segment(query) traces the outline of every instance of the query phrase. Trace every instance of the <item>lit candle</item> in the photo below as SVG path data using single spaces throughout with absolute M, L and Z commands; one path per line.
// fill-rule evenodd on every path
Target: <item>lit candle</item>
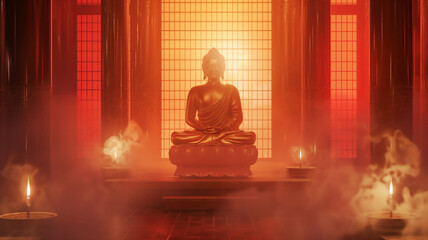
M 117 151 L 114 151 L 114 164 L 117 164 Z
M 30 216 L 31 198 L 30 200 L 30 196 L 31 194 L 30 183 L 29 176 L 27 176 L 27 196 L 26 200 L 27 214 L 27 218 L 31 217 Z
M 300 147 L 299 154 L 299 159 L 300 169 L 302 166 L 302 162 L 301 164 L 302 160 L 302 150 Z

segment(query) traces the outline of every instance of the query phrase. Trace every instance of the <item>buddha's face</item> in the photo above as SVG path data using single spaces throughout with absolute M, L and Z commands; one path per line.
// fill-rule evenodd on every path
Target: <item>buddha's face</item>
M 220 66 L 218 60 L 213 58 L 214 59 L 209 59 L 207 64 L 206 65 L 206 74 L 209 79 L 216 79 L 220 78 L 221 74 L 222 74 L 220 70 Z

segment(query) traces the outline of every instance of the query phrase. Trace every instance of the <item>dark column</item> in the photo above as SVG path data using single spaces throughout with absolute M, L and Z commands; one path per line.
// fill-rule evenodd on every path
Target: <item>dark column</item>
M 303 102 L 304 112 L 303 118 L 304 122 L 304 142 L 306 146 L 312 146 L 316 141 L 318 153 L 329 152 L 330 146 L 330 54 L 330 1 L 314 0 L 308 0 L 306 14 L 306 31 L 304 39 L 305 46 L 304 79 L 304 88 L 305 102 Z
M 128 123 L 129 99 L 129 80 L 128 73 L 129 64 L 128 53 L 129 39 L 127 33 L 127 16 L 129 16 L 129 9 L 125 1 L 105 0 L 102 9 L 102 43 L 103 62 L 102 93 L 102 135 L 101 142 L 103 142 L 109 137 L 113 135 L 117 135 L 120 131 L 125 129 Z
M 428 0 L 412 0 L 413 23 L 412 21 L 413 29 L 413 138 L 415 142 L 419 147 L 421 152 L 421 173 L 420 175 L 426 179 L 428 171 L 428 163 L 427 159 L 428 155 L 428 148 L 425 147 L 428 140 L 428 62 L 428 48 L 427 44 L 428 36 L 428 28 L 427 24 L 428 14 Z
M 6 124 L 6 98 L 5 100 L 6 92 L 6 67 L 5 44 L 5 0 L 0 0 L 0 112 L 0 159 L 5 159 L 6 155 L 1 154 L 5 152 L 6 141 L 6 137 L 4 135 L 7 127 Z
M 372 137 L 378 135 L 385 131 L 400 129 L 407 137 L 412 138 L 412 1 L 403 1 L 399 0 L 381 1 L 371 1 L 370 53 L 371 73 L 371 81 L 370 85 L 371 93 L 370 99 L 371 133 Z M 372 161 L 380 160 L 384 152 L 384 147 L 372 145 Z
M 52 150 L 51 152 L 52 162 L 51 166 L 52 170 L 52 176 L 55 181 L 66 178 L 69 171 L 84 164 L 77 162 L 76 129 L 76 108 L 77 76 L 76 72 L 77 64 L 77 33 L 76 0 L 52 0 L 52 29 L 52 85 L 51 118 L 52 140 L 51 144 Z
M 6 73 L 5 44 L 5 0 L 0 0 L 0 91 L 4 91 L 4 90 L 6 83 Z
M 76 75 L 76 61 L 76 50 L 77 48 L 76 43 L 77 39 L 76 32 L 76 0 L 52 0 L 52 59 L 53 57 L 52 66 L 52 91 L 54 95 L 76 95 Z
M 285 161 L 289 164 L 293 164 L 289 151 L 292 146 L 300 144 L 302 139 L 302 113 L 301 105 L 302 98 L 301 91 L 302 68 L 303 57 L 302 50 L 304 46 L 302 40 L 305 28 L 302 13 L 305 9 L 302 7 L 306 5 L 306 1 L 300 1 L 296 0 L 284 1 L 277 0 L 272 2 L 272 156 L 274 160 L 281 161 Z
M 1 63 L 7 65 L 2 69 L 0 107 L 1 112 L 0 151 L 0 170 L 8 163 L 15 164 L 23 164 L 27 163 L 38 169 L 37 177 L 40 181 L 50 176 L 50 95 L 51 91 L 50 76 L 50 0 L 1 0 L 1 12 L 2 21 L 0 29 L 3 33 L 1 37 Z

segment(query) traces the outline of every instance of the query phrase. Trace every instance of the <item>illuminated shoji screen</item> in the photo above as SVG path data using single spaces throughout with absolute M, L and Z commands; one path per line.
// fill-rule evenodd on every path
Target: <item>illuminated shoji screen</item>
M 331 109 L 332 125 L 331 138 L 332 154 L 335 158 L 342 159 L 355 159 L 357 156 L 357 131 L 356 127 L 357 117 L 357 16 L 352 14 L 332 14 L 331 17 Z M 336 4 L 336 7 L 340 7 L 340 5 L 345 5 L 356 4 L 356 0 L 352 1 L 346 0 L 332 0 L 330 4 Z
M 201 66 L 203 57 L 211 47 L 217 48 L 224 56 L 226 61 L 225 79 L 221 82 L 232 84 L 240 91 L 244 120 L 240 129 L 255 132 L 257 136 L 256 145 L 259 151 L 259 158 L 271 158 L 271 21 L 271 4 L 270 0 L 220 1 L 200 0 L 184 1 L 162 0 L 162 145 L 162 157 L 168 157 L 168 151 L 171 145 L 170 136 L 172 132 L 191 128 L 185 124 L 185 117 L 186 97 L 191 87 L 205 83 Z
M 77 15 L 77 113 L 78 121 L 77 123 L 78 157 L 87 157 L 90 150 L 99 148 L 101 133 L 101 15 Z

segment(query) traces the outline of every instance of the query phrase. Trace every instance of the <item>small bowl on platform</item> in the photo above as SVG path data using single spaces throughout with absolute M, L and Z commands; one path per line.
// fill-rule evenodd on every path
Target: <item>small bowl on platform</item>
M 52 212 L 30 212 L 29 216 L 26 212 L 17 212 L 13 213 L 9 213 L 0 215 L 0 236 L 26 236 L 39 237 L 42 239 L 49 239 L 52 231 L 52 225 L 54 220 L 58 215 Z
M 131 172 L 129 168 L 121 167 L 103 167 L 102 170 L 102 176 L 104 180 L 109 179 L 119 179 L 128 178 L 131 176 Z
M 402 231 L 407 225 L 408 221 L 417 219 L 417 215 L 412 213 L 392 212 L 392 216 L 390 211 L 380 211 L 378 212 L 372 212 L 367 214 L 368 219 L 371 226 L 374 232 L 378 233 L 380 235 L 397 236 L 401 235 Z
M 291 167 L 287 167 L 288 175 L 290 178 L 301 179 L 305 179 L 310 178 L 310 177 L 313 173 L 315 169 L 315 167 L 307 166 L 289 166 Z

